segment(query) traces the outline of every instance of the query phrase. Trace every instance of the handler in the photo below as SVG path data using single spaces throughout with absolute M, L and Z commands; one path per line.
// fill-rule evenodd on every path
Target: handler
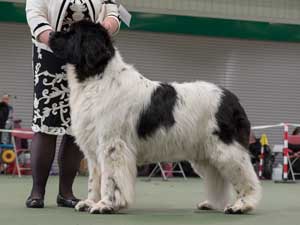
M 78 147 L 74 142 L 74 138 L 70 134 L 70 125 L 69 92 L 66 75 L 66 63 L 60 59 L 56 58 L 48 46 L 49 36 L 52 31 L 67 31 L 72 23 L 82 20 L 89 20 L 95 22 L 99 22 L 112 34 L 117 33 L 120 27 L 119 14 L 118 8 L 114 0 L 27 0 L 26 5 L 26 10 L 27 20 L 32 34 L 33 50 L 34 95 L 33 120 L 32 128 L 35 133 L 32 143 L 32 153 L 31 160 L 33 183 L 32 189 L 30 195 L 26 201 L 27 208 L 44 208 L 44 201 L 45 189 L 50 169 L 54 159 L 56 146 L 57 135 L 63 135 L 59 151 L 58 159 L 59 169 L 59 190 L 57 198 L 57 202 L 58 206 L 67 207 L 74 207 L 79 200 L 74 195 L 72 189 L 73 182 L 79 167 L 82 155 Z

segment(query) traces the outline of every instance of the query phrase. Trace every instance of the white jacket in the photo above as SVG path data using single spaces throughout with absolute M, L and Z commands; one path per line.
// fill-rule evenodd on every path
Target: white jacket
M 46 30 L 51 29 L 56 31 L 60 31 L 64 18 L 65 13 L 69 4 L 69 0 L 26 0 L 26 15 L 27 19 L 31 32 L 33 41 L 37 44 L 42 44 L 35 41 L 42 32 Z M 119 23 L 120 28 L 119 16 L 119 12 L 118 7 L 114 0 L 86 0 L 87 7 L 88 7 L 91 19 L 95 22 L 101 22 L 107 17 L 114 17 Z

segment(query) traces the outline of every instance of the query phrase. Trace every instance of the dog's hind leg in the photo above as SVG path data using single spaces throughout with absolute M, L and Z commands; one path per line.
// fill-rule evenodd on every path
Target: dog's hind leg
M 90 213 L 94 214 L 101 213 L 111 213 L 116 212 L 120 209 L 128 207 L 133 201 L 134 195 L 134 188 L 136 176 L 136 158 L 133 152 L 124 141 L 118 139 L 107 145 L 101 153 L 98 159 L 101 165 L 101 200 L 97 203 L 90 209 Z
M 87 211 L 91 209 L 95 203 L 99 201 L 101 198 L 101 192 L 100 194 L 101 186 L 101 177 L 100 166 L 97 167 L 97 164 L 93 158 L 95 158 L 95 156 L 93 157 L 87 157 L 89 175 L 88 184 L 88 195 L 87 199 L 82 201 L 78 202 L 76 206 L 75 205 L 75 210 L 80 211 Z
M 192 162 L 192 166 L 196 173 L 204 180 L 205 196 L 206 200 L 202 202 L 197 205 L 197 208 L 201 210 L 218 210 L 222 209 L 222 211 L 227 204 L 229 200 L 230 192 L 229 194 L 230 185 L 228 181 L 223 178 L 217 169 L 208 162 L 206 161 L 201 161 L 199 162 Z
M 260 183 L 251 163 L 249 154 L 246 149 L 237 143 L 230 144 L 226 144 L 220 141 L 216 146 L 215 150 L 210 155 L 210 162 L 219 170 L 220 174 L 232 184 L 237 194 L 237 199 L 233 205 L 227 206 L 224 210 L 225 213 L 235 214 L 239 214 L 247 212 L 255 208 L 259 202 L 261 197 L 261 187 Z

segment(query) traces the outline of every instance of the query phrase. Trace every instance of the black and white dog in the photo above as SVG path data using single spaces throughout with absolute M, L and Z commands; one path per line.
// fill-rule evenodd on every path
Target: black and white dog
M 149 80 L 143 76 L 132 66 L 125 63 L 118 50 L 114 46 L 108 33 L 101 25 L 83 21 L 73 24 L 69 32 L 55 32 L 50 39 L 50 46 L 54 53 L 68 62 L 67 74 L 70 88 L 70 101 L 72 125 L 72 131 L 78 144 L 87 158 L 89 170 L 88 198 L 78 203 L 76 209 L 80 211 L 88 209 L 90 213 L 108 213 L 115 212 L 130 205 L 133 201 L 136 175 L 136 164 L 141 164 L 162 161 L 176 161 L 189 160 L 196 172 L 203 177 L 206 185 L 206 199 L 198 205 L 198 209 L 222 209 L 226 213 L 244 213 L 256 208 L 261 196 L 261 187 L 250 161 L 247 149 L 250 129 L 250 124 L 245 113 L 236 96 L 229 91 L 213 84 L 201 81 L 190 83 L 163 83 Z M 237 197 L 233 204 L 228 204 L 230 186 L 234 187 Z

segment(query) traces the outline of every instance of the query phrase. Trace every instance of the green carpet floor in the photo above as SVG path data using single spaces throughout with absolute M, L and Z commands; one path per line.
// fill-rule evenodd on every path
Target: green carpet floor
M 258 209 L 250 214 L 246 215 L 228 215 L 218 212 L 207 212 L 195 210 L 195 206 L 200 200 L 204 198 L 203 191 L 203 186 L 200 179 L 189 179 L 187 182 L 182 179 L 172 179 L 168 182 L 164 182 L 157 178 L 148 183 L 139 178 L 135 189 L 137 191 L 135 204 L 131 208 L 116 215 L 90 215 L 84 212 L 78 213 L 72 209 L 60 208 L 56 207 L 55 200 L 57 192 L 58 181 L 58 177 L 51 177 L 48 184 L 45 202 L 47 208 L 41 209 L 29 209 L 25 208 L 24 203 L 31 186 L 31 177 L 20 178 L 8 176 L 0 176 L 0 225 L 112 225 L 116 224 L 123 225 L 141 225 L 148 224 L 163 225 L 168 224 L 172 225 L 177 224 L 185 225 L 192 224 L 233 225 L 300 225 L 300 184 L 275 184 L 272 182 L 263 182 L 263 199 Z M 87 177 L 78 177 L 74 186 L 75 192 L 79 198 L 85 198 Z

